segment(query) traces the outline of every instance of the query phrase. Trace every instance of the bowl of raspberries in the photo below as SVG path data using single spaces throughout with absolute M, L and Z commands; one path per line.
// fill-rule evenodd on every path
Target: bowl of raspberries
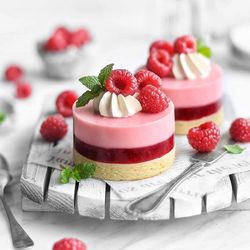
M 90 43 L 92 39 L 90 34 L 88 30 L 84 28 L 74 29 L 69 29 L 63 26 L 56 28 L 48 38 L 38 43 L 37 47 L 38 53 L 44 65 L 44 69 L 47 76 L 51 78 L 60 79 L 69 79 L 75 77 L 82 66 L 85 58 L 85 47 Z

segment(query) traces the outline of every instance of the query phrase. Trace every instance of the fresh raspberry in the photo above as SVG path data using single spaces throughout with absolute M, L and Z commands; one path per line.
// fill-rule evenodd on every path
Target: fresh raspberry
M 73 91 L 65 91 L 58 95 L 58 96 L 56 100 L 56 106 L 58 113 L 65 117 L 69 117 L 72 116 L 72 107 L 74 103 L 78 98 L 78 95 Z
M 80 47 L 85 44 L 89 42 L 91 39 L 91 37 L 88 31 L 87 30 L 82 28 L 83 29 L 80 29 L 76 31 L 71 33 L 69 42 L 72 46 L 73 45 L 77 47 Z
M 50 116 L 41 124 L 40 131 L 41 136 L 47 141 L 51 142 L 55 142 L 61 139 L 66 135 L 68 127 L 66 122 L 62 115 L 56 114 L 58 115 L 54 115 Z
M 77 239 L 73 238 L 65 238 L 55 243 L 53 247 L 53 250 L 87 250 L 87 246 L 81 241 Z
M 179 54 L 184 53 L 192 53 L 196 51 L 196 40 L 193 36 L 189 35 L 185 35 L 180 37 L 174 42 L 174 52 Z
M 26 82 L 20 82 L 16 84 L 16 97 L 18 98 L 22 98 L 22 99 L 26 98 L 30 96 L 32 92 L 32 88 L 30 84 Z
M 230 128 L 230 134 L 233 140 L 240 142 L 250 142 L 250 119 L 241 118 L 237 118 L 232 124 Z
M 172 56 L 174 53 L 173 49 L 173 45 L 169 42 L 164 40 L 158 40 L 154 42 L 151 45 L 149 51 L 150 49 L 150 52 L 151 54 L 153 50 L 157 49 L 161 49 L 166 51 Z
M 158 88 L 152 85 L 146 85 L 140 92 L 138 96 L 138 99 L 142 107 L 142 111 L 148 113 L 158 113 L 166 109 L 169 105 L 169 100 L 165 93 Z
M 110 75 L 106 81 L 105 86 L 107 91 L 117 94 L 121 94 L 125 96 L 130 95 L 132 95 L 136 93 L 138 89 L 138 84 L 137 80 L 128 70 L 122 69 L 116 69 L 118 70 L 113 70 Z
M 188 133 L 187 136 L 190 145 L 195 149 L 200 152 L 209 152 L 213 150 L 217 145 L 220 139 L 220 131 L 218 127 L 215 123 L 210 121 L 202 124 L 198 127 L 191 128 Z
M 44 49 L 50 51 L 60 51 L 65 50 L 68 45 L 68 38 L 64 30 L 63 32 L 62 29 L 57 29 L 52 36 L 46 41 L 44 45 Z
M 135 75 L 136 78 L 138 82 L 139 86 L 139 90 L 140 90 L 147 85 L 152 85 L 156 87 L 160 87 L 161 85 L 161 78 L 159 76 L 152 72 L 147 70 L 139 70 Z
M 9 81 L 16 81 L 18 80 L 23 76 L 24 72 L 22 68 L 20 66 L 16 65 L 12 64 L 14 65 L 10 65 L 6 68 L 5 73 L 5 79 Z
M 172 68 L 172 61 L 169 55 L 169 53 L 164 50 L 160 49 L 156 50 L 153 50 L 150 54 L 148 58 L 147 65 L 147 69 L 153 72 L 159 76 L 162 77 L 166 77 L 171 74 Z
M 66 41 L 67 40 L 68 41 L 70 37 L 71 33 L 70 32 L 66 27 L 62 26 L 60 27 L 58 27 L 55 31 L 53 35 L 56 36 L 54 35 L 58 35 L 64 37 Z

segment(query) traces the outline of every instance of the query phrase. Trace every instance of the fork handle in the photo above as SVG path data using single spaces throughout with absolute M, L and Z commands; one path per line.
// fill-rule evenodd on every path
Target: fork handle
M 12 237 L 12 241 L 15 248 L 25 248 L 33 246 L 34 244 L 32 240 L 20 225 L 16 220 L 11 211 L 3 195 L 0 195 L 0 199 L 1 199 L 7 215 L 9 222 Z
M 154 211 L 170 193 L 182 183 L 187 178 L 193 174 L 199 171 L 205 166 L 205 162 L 197 162 L 193 163 L 185 170 L 179 175 L 168 183 L 165 184 L 156 190 L 152 192 L 140 197 L 133 201 L 132 201 L 127 205 L 126 210 L 127 212 L 136 216 L 138 216 Z

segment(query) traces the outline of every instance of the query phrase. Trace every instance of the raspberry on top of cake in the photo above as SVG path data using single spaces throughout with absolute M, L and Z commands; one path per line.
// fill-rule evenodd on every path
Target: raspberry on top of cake
M 184 35 L 177 38 L 173 43 L 166 40 L 158 40 L 152 43 L 149 48 L 149 53 L 145 68 L 157 74 L 162 80 L 162 89 L 173 102 L 175 106 L 176 134 L 187 134 L 188 130 L 193 127 L 208 121 L 212 121 L 219 125 L 223 122 L 223 109 L 222 105 L 223 87 L 223 73 L 220 67 L 211 61 L 212 51 L 203 41 L 197 39 L 191 35 Z

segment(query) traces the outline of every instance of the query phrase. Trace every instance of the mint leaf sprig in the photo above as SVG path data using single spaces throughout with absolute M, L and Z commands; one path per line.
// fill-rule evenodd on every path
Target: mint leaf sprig
M 91 162 L 83 162 L 85 163 L 75 164 L 73 168 L 69 167 L 63 167 L 63 168 L 60 174 L 60 181 L 62 184 L 66 184 L 69 183 L 70 179 L 72 179 L 76 181 L 76 182 L 80 182 L 83 179 L 85 179 L 93 177 L 96 170 L 96 164 Z
M 110 75 L 113 69 L 114 64 L 109 64 L 102 69 L 101 70 L 98 76 L 98 79 L 102 86 L 105 87 L 105 82 Z
M 6 118 L 6 117 L 5 113 L 1 112 L 0 113 L 0 124 L 2 124 Z
M 203 55 L 208 58 L 210 58 L 212 56 L 212 52 L 210 48 L 210 47 L 207 46 L 202 40 L 198 40 L 197 43 L 197 52 Z
M 83 85 L 89 89 L 89 90 L 82 94 L 78 99 L 76 103 L 76 107 L 80 107 L 84 106 L 89 103 L 89 101 L 99 96 L 102 91 L 105 91 L 105 83 L 107 79 L 110 75 L 113 69 L 114 64 L 110 64 L 101 69 L 101 70 L 98 76 L 99 77 L 93 76 L 85 76 L 80 78 L 79 80 Z
M 246 149 L 244 148 L 243 148 L 236 144 L 232 144 L 234 145 L 225 145 L 224 148 L 228 153 L 235 154 L 240 154 Z

